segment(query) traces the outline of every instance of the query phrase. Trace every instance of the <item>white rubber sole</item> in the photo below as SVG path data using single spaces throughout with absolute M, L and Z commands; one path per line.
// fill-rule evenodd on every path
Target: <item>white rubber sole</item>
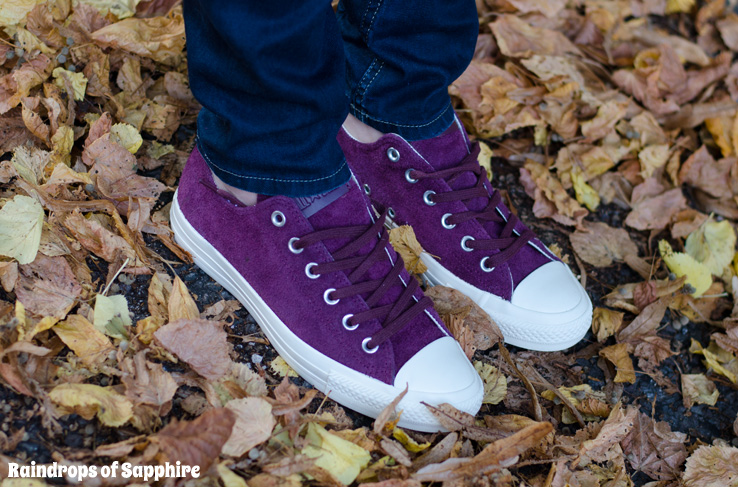
M 459 290 L 485 310 L 501 329 L 506 343 L 526 349 L 538 351 L 558 351 L 566 349 L 576 344 L 585 336 L 591 325 L 592 315 L 592 305 L 584 289 L 579 286 L 580 298 L 576 306 L 564 312 L 556 313 L 544 313 L 515 306 L 510 302 L 476 287 L 461 279 L 449 271 L 428 253 L 422 253 L 421 260 L 429 269 L 424 275 L 431 285 L 441 285 Z M 570 274 L 570 279 L 576 279 Z
M 177 243 L 191 253 L 197 265 L 238 299 L 252 315 L 279 354 L 291 366 L 308 382 L 341 405 L 374 418 L 394 399 L 403 391 L 404 387 L 392 386 L 354 370 L 320 353 L 293 333 L 261 298 L 241 274 L 208 242 L 192 226 L 184 216 L 178 204 L 176 192 L 170 214 L 170 221 Z M 424 432 L 434 432 L 445 430 L 437 420 L 421 402 L 433 405 L 449 402 L 462 411 L 473 414 L 479 410 L 483 394 L 483 383 L 479 380 L 459 390 L 440 393 L 410 390 L 396 408 L 403 411 L 398 426 Z

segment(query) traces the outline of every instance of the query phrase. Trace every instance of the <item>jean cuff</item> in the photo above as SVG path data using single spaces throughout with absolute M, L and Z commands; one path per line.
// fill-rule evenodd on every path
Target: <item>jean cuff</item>
M 369 114 L 363 107 L 353 102 L 350 105 L 350 113 L 364 123 L 384 133 L 394 133 L 410 141 L 427 139 L 432 138 L 442 133 L 451 126 L 455 119 L 455 112 L 450 101 L 445 108 L 438 114 L 430 118 L 430 121 L 420 124 L 404 124 L 391 122 Z

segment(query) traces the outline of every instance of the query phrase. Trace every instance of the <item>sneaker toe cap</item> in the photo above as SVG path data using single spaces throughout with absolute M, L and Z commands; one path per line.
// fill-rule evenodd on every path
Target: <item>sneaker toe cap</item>
M 410 394 L 416 398 L 423 398 L 423 402 L 433 405 L 448 403 L 460 410 L 472 414 L 476 414 L 481 406 L 483 394 L 483 385 L 479 376 L 456 341 L 450 337 L 443 337 L 429 344 L 422 349 L 403 365 L 397 374 L 394 383 L 395 387 L 404 388 L 407 384 Z
M 513 293 L 511 300 L 511 304 L 525 309 L 547 313 L 562 313 L 576 308 L 587 296 L 582 287 L 565 264 L 558 261 L 552 261 L 541 266 L 528 275 L 518 284 Z

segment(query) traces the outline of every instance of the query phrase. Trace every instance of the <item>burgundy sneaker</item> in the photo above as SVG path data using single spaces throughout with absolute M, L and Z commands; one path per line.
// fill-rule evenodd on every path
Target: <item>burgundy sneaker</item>
M 395 224 L 410 224 L 426 252 L 420 257 L 429 269 L 425 275 L 432 285 L 442 285 L 458 289 L 479 304 L 499 325 L 507 343 L 532 350 L 545 351 L 563 350 L 579 342 L 589 329 L 592 316 L 592 304 L 585 291 L 571 272 L 502 202 L 500 193 L 492 188 L 486 174 L 477 162 L 478 144 L 471 145 L 458 119 L 446 132 L 435 138 L 410 143 L 396 134 L 388 134 L 371 144 L 360 143 L 342 128 L 337 137 L 351 168 L 376 207 L 387 212 Z
M 374 418 L 408 385 L 408 392 L 398 407 L 403 410 L 400 426 L 421 431 L 437 431 L 443 428 L 421 402 L 436 405 L 446 402 L 467 413 L 476 414 L 481 405 L 484 387 L 478 375 L 443 324 L 415 280 L 406 273 L 401 258 L 391 249 L 383 217 L 374 222 L 368 201 L 355 180 L 319 197 L 294 199 L 277 195 L 247 207 L 215 187 L 210 170 L 196 148 L 185 167 L 171 210 L 171 223 L 178 243 L 193 255 L 195 263 L 240 300 L 253 316 L 277 351 L 299 374 L 338 403 Z

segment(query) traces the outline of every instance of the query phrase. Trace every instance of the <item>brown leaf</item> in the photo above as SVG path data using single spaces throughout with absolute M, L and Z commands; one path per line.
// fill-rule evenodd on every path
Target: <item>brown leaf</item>
M 88 366 L 93 366 L 100 365 L 105 361 L 109 354 L 114 348 L 109 339 L 99 331 L 84 316 L 77 314 L 69 315 L 67 319 L 55 325 L 52 329 L 67 346 Z
M 182 319 L 196 320 L 200 318 L 200 313 L 196 304 L 183 281 L 176 275 L 171 288 L 168 305 L 168 314 L 170 322 L 176 321 Z
M 134 262 L 136 261 L 136 255 L 135 251 L 127 241 L 122 237 L 105 228 L 99 221 L 92 218 L 87 218 L 81 214 L 79 210 L 75 209 L 72 213 L 65 218 L 63 222 L 66 227 L 73 235 L 81 245 L 105 260 L 112 263 L 116 261 L 119 255 L 122 255 Z
M 738 477 L 736 473 L 738 469 L 738 448 L 717 444 L 713 446 L 700 446 L 687 460 L 684 480 L 686 487 L 738 487 Z
M 666 227 L 674 216 L 681 210 L 687 207 L 686 200 L 682 193 L 681 188 L 675 188 L 654 197 L 644 199 L 634 204 L 633 210 L 628 215 L 625 221 L 626 225 L 639 230 L 649 230 L 653 229 L 660 230 Z
M 222 448 L 223 454 L 235 457 L 239 457 L 270 438 L 272 430 L 277 423 L 272 413 L 272 406 L 262 398 L 256 396 L 228 401 L 226 409 L 230 410 L 235 418 L 235 423 L 229 438 Z
M 618 332 L 623 322 L 624 313 L 611 310 L 606 308 L 596 307 L 593 314 L 592 331 L 596 335 L 597 341 L 601 343 L 611 336 Z
M 626 343 L 619 343 L 600 350 L 599 355 L 605 358 L 615 365 L 617 373 L 614 379 L 616 383 L 622 382 L 635 383 L 636 379 L 635 372 L 633 366 L 632 360 L 629 355 L 630 345 Z
M 579 452 L 579 462 L 573 462 L 582 466 L 589 464 L 591 461 L 603 463 L 609 460 L 613 460 L 614 456 L 618 456 L 622 453 L 619 448 L 615 448 L 629 433 L 633 427 L 633 423 L 638 413 L 637 409 L 633 407 L 629 407 L 625 410 L 618 405 L 612 411 L 599 430 L 595 438 L 583 442 L 580 447 Z
M 463 317 L 463 327 L 469 329 L 473 334 L 473 345 L 476 349 L 485 350 L 490 348 L 496 343 L 503 341 L 503 336 L 498 327 L 485 311 L 469 298 L 457 290 L 443 286 L 433 286 L 425 292 L 434 302 L 434 307 L 444 321 L 448 326 L 452 316 L 458 315 Z
M 16 285 L 16 296 L 27 309 L 40 316 L 50 316 L 60 319 L 64 318 L 75 304 L 82 291 L 81 287 L 64 257 L 49 257 L 39 254 L 33 263 L 20 266 L 21 275 Z
M 535 27 L 518 17 L 511 15 L 500 15 L 496 21 L 489 24 L 495 36 L 500 51 L 506 56 L 527 58 L 534 54 L 561 55 L 568 53 L 578 54 L 579 50 L 564 35 L 559 32 L 540 27 Z
M 719 393 L 714 383 L 707 378 L 704 374 L 682 374 L 681 376 L 683 401 L 685 408 L 689 409 L 695 404 L 706 404 L 714 407 L 718 399 Z
M 207 379 L 217 380 L 229 372 L 232 361 L 229 356 L 230 348 L 226 340 L 226 333 L 219 324 L 204 320 L 196 319 L 179 319 L 160 328 L 153 335 L 162 346 L 188 364 L 198 373 Z
M 165 371 L 161 364 L 146 361 L 146 351 L 141 351 L 136 354 L 133 359 L 126 357 L 120 365 L 122 373 L 121 380 L 126 387 L 126 395 L 135 405 L 142 404 L 147 404 L 160 407 L 159 412 L 167 413 L 168 404 L 173 398 L 177 390 L 178 385 L 169 372 Z
M 586 231 L 577 230 L 569 235 L 570 240 L 574 249 L 582 260 L 597 267 L 605 267 L 610 265 L 615 261 L 622 261 L 626 255 L 638 253 L 638 248 L 624 229 L 611 227 L 605 223 L 584 221 L 583 226 Z
M 384 437 L 380 442 L 380 446 L 385 453 L 395 459 L 400 464 L 409 467 L 413 464 L 407 451 L 402 446 L 399 442 Z
M 193 466 L 198 465 L 203 473 L 217 460 L 223 446 L 229 438 L 236 420 L 232 411 L 225 408 L 215 408 L 207 411 L 192 421 L 179 421 L 175 418 L 156 435 L 152 437 L 151 441 L 159 446 L 169 462 L 179 461 L 183 464 Z
M 10 261 L 8 262 L 0 262 L 0 283 L 5 291 L 9 293 L 13 290 L 17 281 L 19 276 L 18 267 L 18 263 L 15 261 Z
M 390 229 L 390 242 L 397 253 L 399 253 L 405 264 L 406 269 L 412 274 L 422 274 L 427 271 L 427 267 L 420 258 L 424 250 L 418 242 L 412 226 L 404 225 Z
M 626 341 L 636 337 L 646 335 L 657 329 L 665 313 L 668 303 L 667 298 L 662 298 L 657 301 L 649 305 L 627 326 L 618 333 L 617 340 L 620 342 Z
M 651 418 L 642 413 L 638 413 L 635 417 L 632 429 L 626 438 L 620 443 L 627 460 L 634 469 L 643 472 L 654 480 L 669 480 L 677 478 L 681 466 L 687 457 L 686 443 L 687 435 L 679 432 L 672 432 L 668 422 L 656 422 Z
M 406 384 L 406 388 L 383 409 L 374 421 L 373 430 L 376 435 L 381 435 L 387 425 L 388 421 L 393 420 L 392 430 L 399 417 L 398 413 L 396 411 L 397 406 L 406 394 L 407 394 L 409 385 Z
M 679 172 L 679 184 L 687 183 L 700 189 L 717 198 L 728 198 L 732 197 L 732 192 L 730 187 L 726 182 L 730 180 L 730 173 L 738 171 L 738 159 L 734 157 L 724 158 L 717 161 L 712 157 L 705 146 L 703 145 L 688 158 L 683 164 Z
M 534 214 L 539 218 L 551 218 L 564 225 L 573 226 L 581 226 L 583 218 L 589 213 L 578 202 L 567 194 L 560 181 L 547 169 L 543 165 L 527 159 L 524 168 L 520 168 L 520 180 L 529 196 L 535 199 L 533 208 Z

